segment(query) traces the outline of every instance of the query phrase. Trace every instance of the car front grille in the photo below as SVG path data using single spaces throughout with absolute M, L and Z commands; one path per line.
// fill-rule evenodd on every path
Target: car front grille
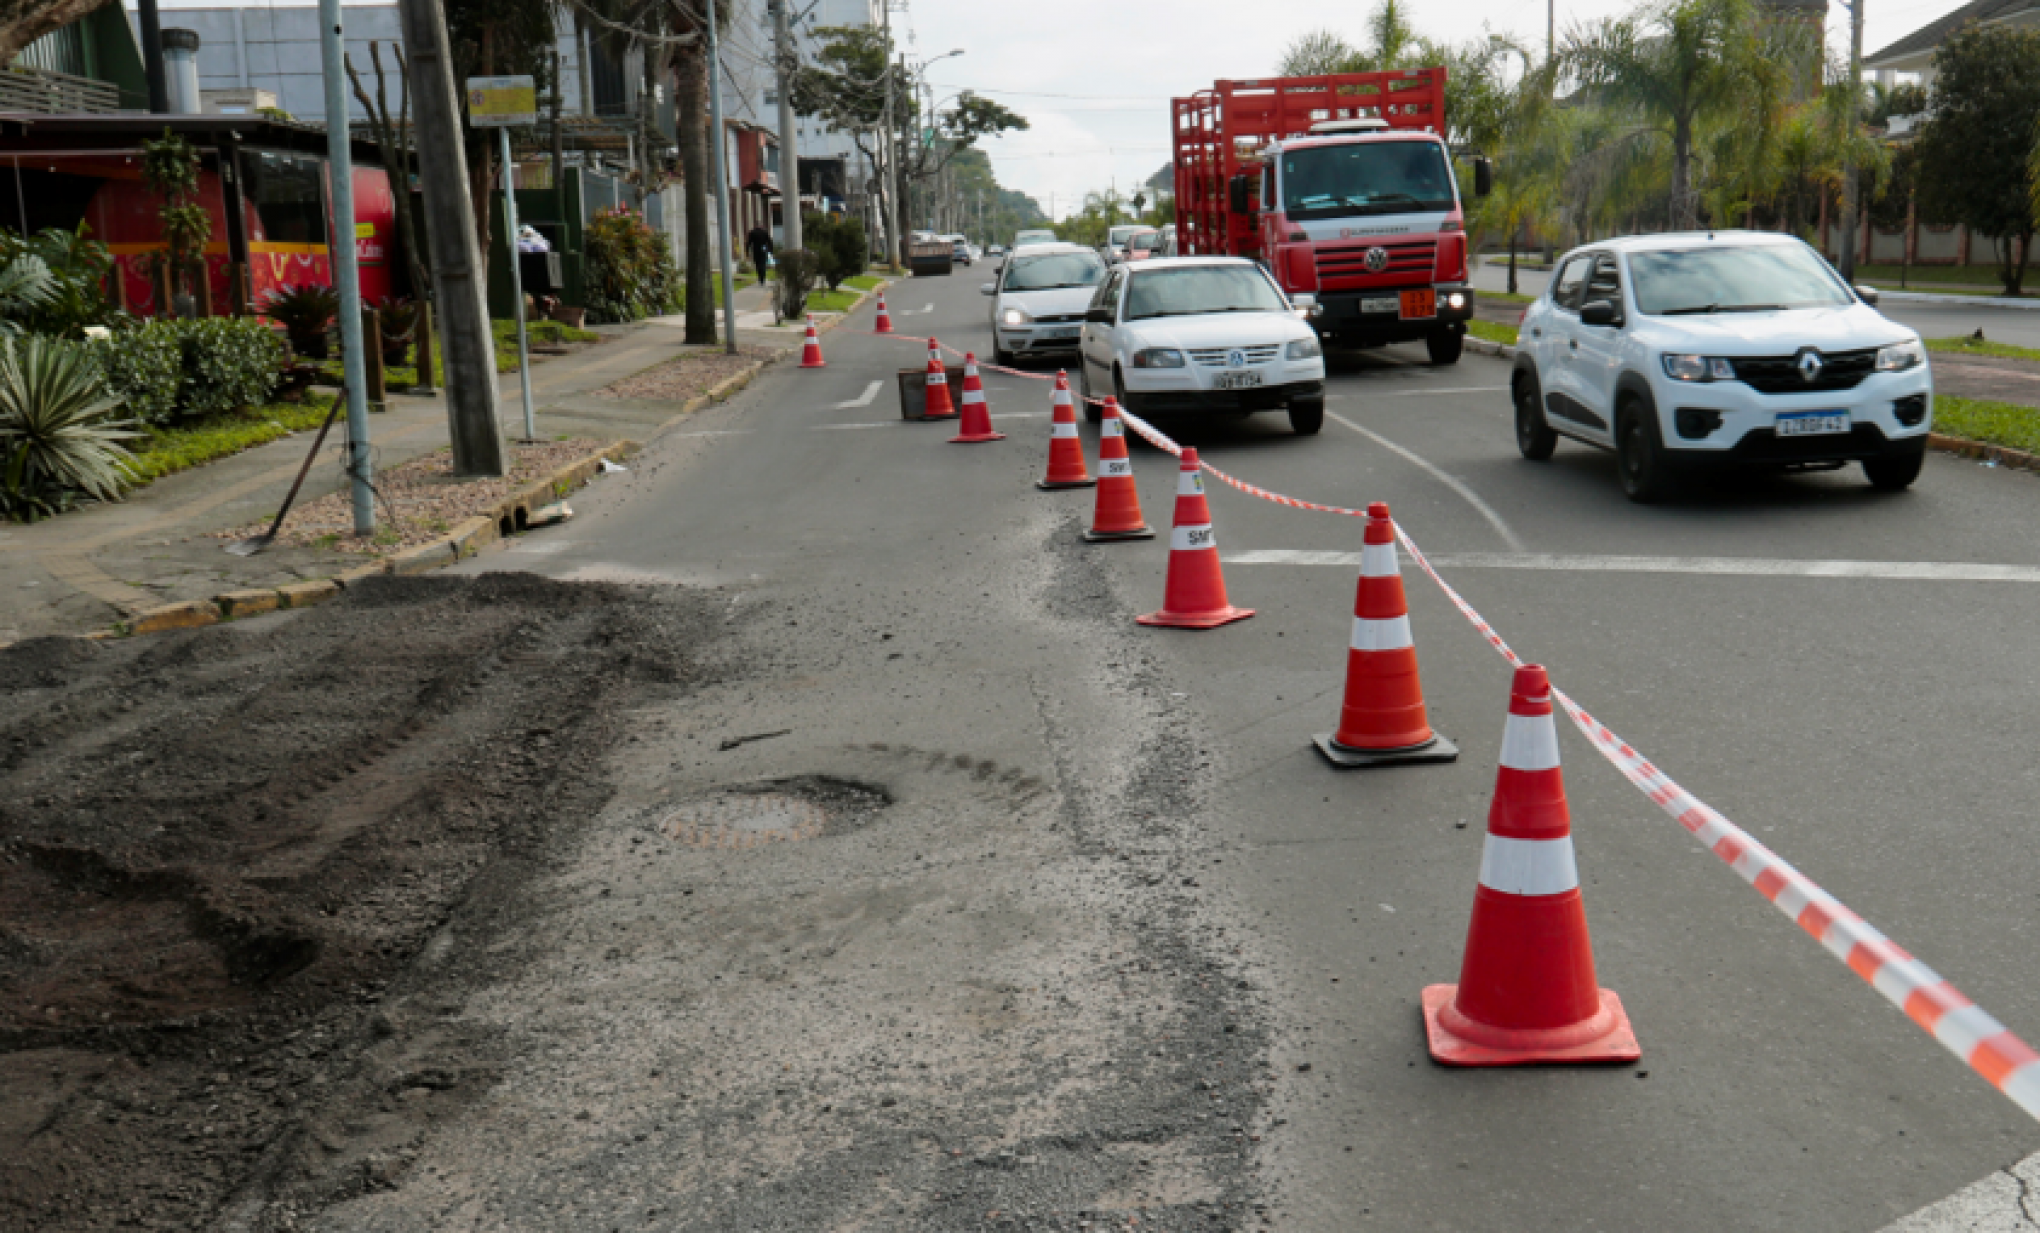
M 1188 353 L 1193 361 L 1202 366 L 1223 368 L 1229 366 L 1229 357 L 1233 351 L 1240 351 L 1248 365 L 1267 363 L 1275 359 L 1280 349 L 1280 343 L 1232 348 L 1213 348 L 1191 349 Z
M 1427 281 L 1435 268 L 1436 245 L 1433 240 L 1319 247 L 1315 254 L 1317 274 L 1320 280 L 1356 278 L 1388 278 L 1396 275 L 1406 281 L 1408 275 L 1422 275 Z M 1366 253 L 1377 246 L 1386 251 L 1387 261 L 1381 270 L 1371 270 L 1366 263 Z
M 1083 314 L 1079 312 L 1056 315 L 1039 315 L 1034 317 L 1034 322 L 1038 324 L 1064 324 L 1077 323 L 1083 321 Z
M 1759 392 L 1774 394 L 1812 393 L 1852 389 L 1874 371 L 1877 348 L 1827 353 L 1816 352 L 1823 362 L 1819 375 L 1812 382 L 1805 379 L 1799 368 L 1800 353 L 1784 356 L 1737 358 L 1732 361 L 1737 377 Z

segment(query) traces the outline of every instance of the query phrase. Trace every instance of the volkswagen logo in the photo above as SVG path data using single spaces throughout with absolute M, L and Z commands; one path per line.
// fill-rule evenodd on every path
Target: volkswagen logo
M 1809 349 L 1800 353 L 1794 363 L 1803 383 L 1812 384 L 1820 378 L 1825 366 L 1824 360 L 1819 352 Z
M 1246 358 L 1243 351 L 1236 349 L 1229 351 L 1227 358 L 1228 366 L 1232 368 L 1241 368 L 1246 366 Z
M 1378 273 L 1385 269 L 1389 260 L 1389 253 L 1385 248 L 1377 246 L 1368 249 L 1364 256 L 1364 261 L 1367 271 Z

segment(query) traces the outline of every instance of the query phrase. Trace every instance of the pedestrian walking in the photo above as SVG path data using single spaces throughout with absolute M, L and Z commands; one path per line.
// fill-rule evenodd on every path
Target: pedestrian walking
M 759 282 L 763 284 L 767 279 L 768 264 L 774 251 L 774 244 L 770 231 L 761 224 L 753 226 L 747 234 L 745 245 L 747 253 L 756 268 Z

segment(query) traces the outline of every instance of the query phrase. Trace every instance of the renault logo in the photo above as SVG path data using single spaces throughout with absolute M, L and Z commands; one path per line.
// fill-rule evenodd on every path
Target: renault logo
M 1229 351 L 1227 358 L 1228 366 L 1232 368 L 1243 368 L 1246 364 L 1246 358 L 1243 351 L 1236 349 Z
M 1810 349 L 1799 353 L 1795 365 L 1803 383 L 1811 384 L 1819 379 L 1824 369 L 1824 360 L 1819 352 Z
M 1389 258 L 1388 251 L 1382 247 L 1376 246 L 1368 249 L 1365 254 L 1364 261 L 1366 268 L 1371 272 L 1380 272 L 1386 268 Z

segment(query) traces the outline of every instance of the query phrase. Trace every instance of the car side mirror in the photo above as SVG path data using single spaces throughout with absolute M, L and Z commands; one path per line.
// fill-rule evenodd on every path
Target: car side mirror
M 1493 186 L 1493 163 L 1485 157 L 1477 157 L 1474 161 L 1475 196 L 1484 197 L 1491 193 Z
M 1613 302 L 1604 299 L 1591 301 L 1584 304 L 1580 311 L 1580 320 L 1586 325 L 1607 327 L 1619 324 L 1620 318 L 1619 310 Z
M 1323 311 L 1314 293 L 1298 292 L 1290 296 L 1291 305 L 1297 317 L 1308 320 L 1318 317 Z
M 1875 307 L 1879 304 L 1880 295 L 1876 288 L 1863 285 L 1856 285 L 1853 289 L 1861 301 L 1870 307 Z
M 996 284 L 992 282 L 987 282 L 980 285 L 981 293 L 988 296 L 994 295 L 996 291 Z
M 1235 175 L 1228 181 L 1229 207 L 1232 212 L 1243 214 L 1249 212 L 1250 204 L 1250 179 L 1244 175 Z
M 1086 311 L 1083 319 L 1088 323 L 1095 323 L 1110 324 L 1113 319 L 1112 309 L 1105 307 L 1094 307 Z

